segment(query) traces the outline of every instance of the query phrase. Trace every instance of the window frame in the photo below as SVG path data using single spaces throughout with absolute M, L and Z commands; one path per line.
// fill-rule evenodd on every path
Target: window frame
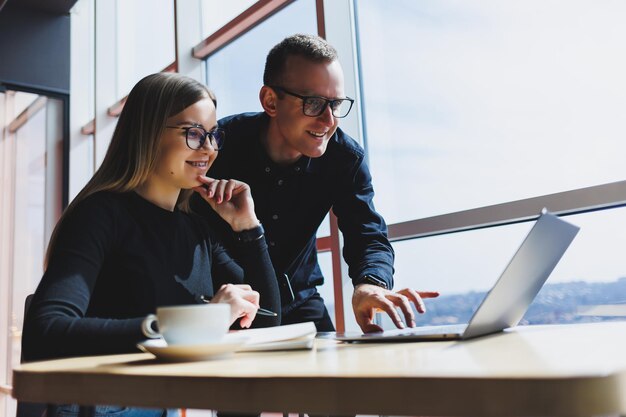
M 17 131 L 41 111 L 61 111 L 61 126 L 55 126 L 55 134 L 60 134 L 61 149 L 60 154 L 60 172 L 56 171 L 56 165 L 51 168 L 46 166 L 46 176 L 52 173 L 61 176 L 60 180 L 56 178 L 46 178 L 46 185 L 60 183 L 61 195 L 57 198 L 47 198 L 54 196 L 56 189 L 47 190 L 44 211 L 44 239 L 46 244 L 54 227 L 63 210 L 68 206 L 69 192 L 70 119 L 69 94 L 62 93 L 19 84 L 4 83 L 0 85 L 3 93 L 12 92 L 23 92 L 39 95 L 36 99 L 11 121 L 5 120 L 6 124 L 2 134 L 4 145 L 0 154 L 0 159 L 7 160 L 8 154 L 16 152 Z M 3 179 L 1 189 L 5 192 L 0 200 L 1 214 L 0 223 L 8 222 L 8 228 L 0 239 L 0 260 L 4 260 L 0 273 L 0 303 L 3 307 L 0 311 L 0 331 L 6 336 L 0 346 L 0 369 L 6 370 L 5 378 L 9 378 L 14 360 L 11 344 L 12 321 L 11 316 L 14 311 L 23 311 L 23 305 L 15 306 L 13 302 L 14 297 L 15 215 L 15 164 L 8 168 L 7 178 Z M 11 390 L 10 379 L 2 378 L 0 382 L 0 409 L 10 409 L 14 404 L 5 402 L 10 396 Z M 46 123 L 45 140 L 49 141 L 50 126 Z M 59 103 L 47 103 L 51 98 Z

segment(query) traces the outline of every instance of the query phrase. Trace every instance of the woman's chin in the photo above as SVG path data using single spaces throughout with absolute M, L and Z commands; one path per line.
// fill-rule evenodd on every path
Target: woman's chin
M 194 190 L 198 187 L 202 186 L 203 185 L 199 182 L 195 182 L 191 184 L 186 184 L 182 186 L 181 185 L 181 190 Z
M 201 182 L 201 181 L 196 178 L 193 178 L 195 179 L 189 181 L 189 186 L 184 188 L 188 189 L 191 189 L 205 185 Z M 200 174 L 204 176 L 206 174 Z

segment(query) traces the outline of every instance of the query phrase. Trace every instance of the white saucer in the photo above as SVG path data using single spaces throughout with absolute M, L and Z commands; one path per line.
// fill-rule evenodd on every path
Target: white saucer
M 138 343 L 137 347 L 143 351 L 155 355 L 158 359 L 166 361 L 197 361 L 223 358 L 232 355 L 248 339 L 245 337 L 226 337 L 218 341 L 206 344 L 190 345 L 167 345 L 164 339 L 151 339 Z

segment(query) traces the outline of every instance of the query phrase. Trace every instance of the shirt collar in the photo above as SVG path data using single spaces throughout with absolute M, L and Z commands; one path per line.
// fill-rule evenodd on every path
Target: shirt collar
M 287 173 L 292 173 L 296 175 L 300 173 L 314 173 L 318 172 L 319 168 L 318 158 L 311 158 L 303 155 L 295 162 L 289 165 L 280 165 L 271 160 L 262 143 L 262 135 L 266 134 L 269 121 L 269 116 L 263 112 L 258 128 L 259 133 L 256 143 L 257 153 L 259 156 L 259 163 L 262 169 L 267 173 L 267 169 L 274 172 Z

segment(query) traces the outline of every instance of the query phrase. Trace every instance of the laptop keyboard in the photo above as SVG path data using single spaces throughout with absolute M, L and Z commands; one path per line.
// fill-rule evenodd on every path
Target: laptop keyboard
M 458 324 L 456 325 L 426 326 L 422 326 L 413 328 L 398 329 L 386 330 L 382 333 L 385 335 L 395 336 L 412 335 L 421 335 L 444 334 L 462 334 L 465 330 L 468 324 Z

